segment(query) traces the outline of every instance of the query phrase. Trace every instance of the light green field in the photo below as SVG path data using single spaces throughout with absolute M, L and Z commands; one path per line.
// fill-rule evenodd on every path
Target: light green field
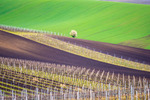
M 150 5 L 136 4 L 125 3 L 111 2 L 91 0 L 0 0 L 0 24 L 10 25 L 15 26 L 28 28 L 33 29 L 45 30 L 50 31 L 66 34 L 66 36 L 69 36 L 69 33 L 72 29 L 77 30 L 78 34 L 78 38 L 104 42 L 112 43 L 116 44 L 131 40 L 138 40 L 147 36 L 150 35 Z M 150 43 L 146 41 L 145 40 L 147 39 L 143 39 L 144 41 L 141 43 L 147 43 L 146 46 L 142 47 L 143 48 L 150 49 Z M 136 42 L 138 41 L 133 41 Z M 138 47 L 140 46 L 135 46 Z
M 140 38 L 131 40 L 125 41 L 121 43 L 118 44 L 131 46 L 133 47 L 144 48 L 150 49 L 150 44 L 149 46 L 150 42 L 150 35 Z

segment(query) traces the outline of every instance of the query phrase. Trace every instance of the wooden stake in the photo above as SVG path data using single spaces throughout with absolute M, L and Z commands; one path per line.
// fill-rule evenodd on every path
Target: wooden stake
M 108 71 L 106 78 L 106 84 L 109 76 L 109 73 Z
M 104 74 L 105 70 L 104 72 L 104 69 L 101 75 L 100 79 L 101 81 Z
M 119 73 L 117 79 L 117 85 L 119 83 L 119 79 L 120 75 Z
M 125 81 L 124 78 L 124 73 L 123 75 L 123 86 Z

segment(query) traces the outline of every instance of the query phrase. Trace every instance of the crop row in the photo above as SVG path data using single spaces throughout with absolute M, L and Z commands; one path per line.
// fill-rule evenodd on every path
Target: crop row
M 14 34 L 19 35 L 24 37 L 35 41 L 46 45 L 51 46 L 55 48 L 61 49 L 61 50 L 73 53 L 74 54 L 82 56 L 88 58 L 104 62 L 120 66 L 122 66 L 134 69 L 142 70 L 146 71 L 150 71 L 150 65 L 141 63 L 128 60 L 127 59 L 119 58 L 115 56 L 105 54 L 97 51 L 91 50 L 87 48 L 83 47 L 73 44 L 69 43 L 71 42 L 66 42 L 56 39 L 53 38 L 49 35 L 45 33 L 46 34 L 36 33 L 21 32 L 15 31 L 16 32 L 8 31 Z M 3 30 L 6 31 L 8 30 Z
M 16 72 L 19 72 L 24 73 L 29 75 L 33 75 L 37 77 L 41 77 L 47 79 L 49 79 L 53 81 L 56 81 L 57 83 L 60 82 L 63 84 L 63 83 L 66 84 L 72 85 L 80 87 L 83 86 L 84 83 L 84 86 L 88 87 L 86 88 L 90 87 L 90 83 L 93 87 L 93 88 L 98 85 L 98 82 L 91 81 L 87 80 L 79 79 L 75 77 L 67 76 L 59 75 L 53 72 L 54 73 L 43 72 L 45 71 L 39 71 L 41 70 L 37 68 L 37 70 L 31 69 L 33 70 L 29 69 L 28 69 L 27 65 L 26 68 L 20 67 L 20 68 L 16 66 L 14 67 L 13 65 L 12 68 L 9 64 L 9 66 L 7 65 L 6 67 L 3 63 L 1 67 L 4 69 L 5 67 L 5 70 L 10 70 L 10 69 Z
M 45 91 L 49 90 L 47 94 L 53 94 L 52 97 L 57 97 L 53 95 L 57 95 L 59 97 L 58 95 L 63 96 L 63 98 L 70 98 L 68 94 L 70 94 L 74 95 L 74 98 L 81 98 L 85 97 L 89 98 L 91 97 L 96 99 L 97 98 L 110 98 L 112 97 L 121 98 L 125 97 L 126 94 L 128 98 L 132 95 L 137 95 L 136 93 L 143 95 L 143 96 L 145 90 L 147 94 L 145 97 L 147 98 L 149 90 L 149 80 L 145 78 L 141 79 L 134 76 L 133 78 L 132 78 L 128 76 L 129 79 L 127 79 L 124 84 L 120 84 L 123 83 L 123 78 L 118 78 L 119 82 L 111 83 L 111 82 L 106 84 L 104 81 L 100 81 L 102 75 L 103 75 L 105 76 L 105 80 L 107 76 L 112 78 L 113 74 L 112 74 L 108 72 L 104 75 L 105 71 L 101 72 L 78 67 L 52 64 L 33 61 L 16 59 L 4 58 L 0 57 L 0 63 L 1 69 L 0 67 L 1 75 L 0 73 L 1 87 L 5 93 L 10 92 L 7 94 L 10 94 L 12 89 L 16 92 L 17 96 L 20 96 L 22 91 L 25 89 L 27 90 L 27 94 L 35 96 L 35 90 L 36 88 L 36 92 L 38 88 L 38 93 L 41 97 L 42 95 L 41 91 Z M 99 78 L 92 80 L 92 78 L 98 76 Z M 89 78 L 91 74 L 92 75 L 91 78 Z M 88 77 L 85 78 L 86 74 Z M 111 76 L 108 75 L 111 74 Z M 124 77 L 126 77 L 125 74 Z M 115 72 L 114 74 L 115 77 Z M 138 78 L 138 83 L 137 81 Z
M 0 99 L 5 97 L 16 98 L 26 98 L 26 99 L 31 97 L 39 99 L 46 98 L 53 100 L 58 100 L 63 98 L 64 100 L 69 99 L 77 99 L 79 100 L 84 98 L 93 100 L 100 99 L 132 99 L 130 100 L 137 99 L 135 100 L 142 99 L 149 99 L 149 93 L 150 87 L 149 80 L 143 77 L 139 77 L 127 75 L 122 73 L 107 72 L 103 70 L 87 69 L 84 67 L 79 67 L 62 65 L 25 60 L 17 59 L 6 58 L 0 57 L 0 87 L 2 91 L 0 91 Z M 20 32 L 14 28 L 15 34 L 13 31 L 13 34 L 21 35 L 22 36 L 44 44 L 63 50 L 69 52 L 89 58 L 117 65 L 131 68 L 136 67 L 135 69 L 139 69 L 144 68 L 143 70 L 149 70 L 149 65 L 139 63 L 122 59 L 108 55 L 98 52 L 79 46 L 75 45 L 52 38 L 46 34 L 39 34 L 39 32 L 32 33 Z
M 118 95 L 121 99 L 122 98 L 128 97 L 127 98 L 131 97 L 130 93 L 132 92 L 128 90 L 130 89 L 125 90 L 125 89 L 120 90 L 122 89 L 120 87 L 117 91 L 116 88 L 113 92 L 113 90 L 103 91 L 99 91 L 96 93 L 97 92 L 92 92 L 92 94 L 89 92 L 90 93 L 86 92 L 87 93 L 80 92 L 82 93 L 78 92 L 81 94 L 77 94 L 74 92 L 73 93 L 73 94 L 71 92 L 72 90 L 68 92 L 67 91 L 63 92 L 63 94 L 62 93 L 61 91 L 61 93 L 62 95 L 59 96 L 62 96 L 63 98 L 71 98 L 73 97 L 72 96 L 70 97 L 69 96 L 68 94 L 71 94 L 75 96 L 73 96 L 75 99 L 77 95 L 79 96 L 79 98 L 87 97 L 88 98 L 92 98 L 94 100 L 94 98 L 103 98 L 105 97 L 110 98 L 115 97 L 113 98 L 118 98 Z M 18 96 L 22 95 L 18 92 L 20 92 L 22 93 L 23 92 L 18 90 L 18 89 L 16 90 L 14 90 L 15 89 L 14 86 L 6 83 L 3 84 L 7 84 L 6 87 L 8 92 L 8 89 L 10 94 L 12 92 L 10 91 L 13 86 L 13 90 L 15 93 L 15 95 L 17 94 L 17 95 Z M 147 95 L 144 96 L 144 94 L 137 91 L 137 89 L 134 90 L 136 90 L 136 94 L 131 94 L 134 95 L 135 95 L 139 97 L 139 98 L 143 98 L 146 97 L 147 99 Z M 30 90 L 27 90 L 28 97 L 30 94 L 30 96 L 32 95 L 34 96 L 36 91 L 34 92 L 35 91 L 28 93 Z M 17 86 L 16 88 L 18 88 L 20 89 L 21 88 Z M 146 91 L 146 93 L 150 92 L 148 91 L 150 90 Z M 3 85 L 0 87 L 4 87 L 4 85 Z M 19 95 L 16 93 L 19 93 L 21 95 Z M 58 94 L 56 95 L 55 93 L 55 96 L 58 96 Z M 11 86 L 11 88 L 7 88 L 9 87 Z M 53 95 L 54 97 L 54 93 L 53 91 Z M 142 91 L 142 90 L 143 89 L 139 90 Z M 41 93 L 40 96 L 42 96 Z M 126 96 L 124 95 L 125 93 L 126 95 Z M 140 93 L 142 95 L 139 95 Z M 39 91 L 38 94 L 40 93 Z M 46 91 L 45 93 L 47 93 Z M 137 94 L 138 92 L 139 94 Z M 120 93 L 120 97 L 119 95 Z M 128 93 L 130 94 L 127 94 Z
M 52 34 L 57 35 L 65 36 L 65 34 L 59 33 L 58 31 L 58 33 L 50 31 L 38 30 L 26 28 L 19 27 L 11 26 L 0 24 L 0 29 L 8 30 L 16 32 L 24 32 L 37 33 L 43 33 L 44 35 L 44 33 L 48 34 Z
M 126 82 L 127 87 L 128 85 L 129 84 L 134 83 L 135 85 L 142 84 L 141 80 L 142 82 L 143 80 L 150 81 L 145 78 L 139 77 L 122 74 L 118 74 L 109 72 L 105 72 L 104 70 L 100 71 L 100 70 L 97 71 L 93 69 L 87 69 L 83 67 L 68 66 L 56 64 L 46 63 L 39 62 L 27 60 L 14 59 L 6 58 L 1 57 L 0 60 L 1 63 L 6 65 L 8 66 L 19 67 L 20 69 L 24 68 L 24 69 L 28 69 L 32 72 L 28 72 L 31 73 L 37 74 L 39 73 L 43 73 L 44 75 L 44 76 L 39 75 L 42 77 L 44 77 L 49 76 L 44 74 L 48 74 L 49 73 L 51 78 L 55 78 L 55 77 L 51 75 L 55 75 L 59 76 L 59 78 L 58 80 L 64 83 L 66 82 L 66 77 L 72 77 L 73 81 L 71 79 L 71 82 L 78 79 L 79 80 L 84 80 L 85 83 L 86 81 L 88 85 L 93 83 L 92 81 L 94 81 L 95 82 L 94 85 L 97 83 L 101 83 L 102 82 L 106 84 L 110 83 L 113 84 L 122 85 L 124 86 Z M 89 83 L 87 82 L 90 82 L 91 80 L 91 83 Z M 64 76 L 65 78 L 61 77 Z M 25 71 L 27 70 L 23 70 Z

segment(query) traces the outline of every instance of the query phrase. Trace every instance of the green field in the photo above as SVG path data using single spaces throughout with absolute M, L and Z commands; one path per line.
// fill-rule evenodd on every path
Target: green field
M 142 43 L 146 43 L 147 44 L 143 44 L 141 48 L 143 48 L 150 49 L 150 42 L 148 41 L 147 40 L 147 36 L 150 35 L 150 5 L 136 4 L 125 3 L 111 2 L 91 0 L 0 0 L 0 24 L 9 25 L 20 27 L 24 27 L 26 28 L 43 30 L 57 32 L 65 34 L 67 36 L 69 36 L 69 33 L 72 29 L 77 30 L 78 34 L 78 38 L 91 40 L 112 43 L 117 44 L 129 41 L 135 42 L 139 41 L 138 42 L 142 40 Z M 141 46 L 137 46 L 133 45 L 136 47 L 140 47 Z M 128 45 L 128 43 L 127 43 L 123 45 Z

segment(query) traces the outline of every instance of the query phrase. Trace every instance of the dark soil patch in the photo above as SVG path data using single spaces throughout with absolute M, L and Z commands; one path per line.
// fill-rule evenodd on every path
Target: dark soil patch
M 22 59 L 33 60 L 37 61 L 53 63 L 60 64 L 75 66 L 79 66 L 99 70 L 103 70 L 112 72 L 132 75 L 150 78 L 150 72 L 140 71 L 132 69 L 122 67 L 106 63 L 101 62 L 86 58 L 76 55 L 63 51 L 56 49 L 52 47 L 47 46 L 33 41 L 16 35 L 11 34 L 6 32 L 0 31 L 0 56 L 2 57 L 6 57 Z M 94 45 L 97 47 L 104 48 L 105 50 L 107 46 L 105 47 L 101 46 L 97 46 L 100 43 L 97 42 L 98 44 L 94 44 L 96 43 L 91 41 L 89 44 Z M 121 50 L 123 49 L 124 51 L 123 54 L 125 54 L 125 52 L 128 49 L 120 48 L 118 46 L 114 49 L 117 50 L 117 48 L 119 53 L 119 50 L 121 54 L 122 51 Z M 72 42 L 75 41 L 77 42 L 78 39 L 72 39 L 70 41 L 72 40 Z M 89 42 L 84 42 L 85 40 L 80 40 L 79 43 L 83 41 L 85 44 Z M 110 47 L 112 47 L 111 51 L 114 51 L 112 50 L 114 46 L 113 45 Z M 132 53 L 137 52 L 133 50 Z M 130 53 L 130 49 L 127 53 L 129 52 Z M 109 46 L 109 49 L 106 50 L 109 50 L 110 48 Z M 139 56 L 136 57 L 140 57 L 140 54 Z M 88 46 L 90 46 L 90 45 L 86 45 Z M 148 55 L 147 57 L 149 58 Z M 83 45 L 82 43 L 81 45 Z M 100 48 L 96 48 L 98 49 Z
M 81 46 L 88 48 L 93 50 L 93 49 L 100 52 L 104 52 L 103 53 L 111 55 L 130 60 L 139 62 L 143 63 L 150 64 L 150 50 L 143 49 L 131 47 L 120 45 L 107 43 L 94 41 L 80 39 L 72 38 L 57 36 L 51 35 L 51 37 L 56 38 L 60 40 L 61 40 L 75 44 Z

